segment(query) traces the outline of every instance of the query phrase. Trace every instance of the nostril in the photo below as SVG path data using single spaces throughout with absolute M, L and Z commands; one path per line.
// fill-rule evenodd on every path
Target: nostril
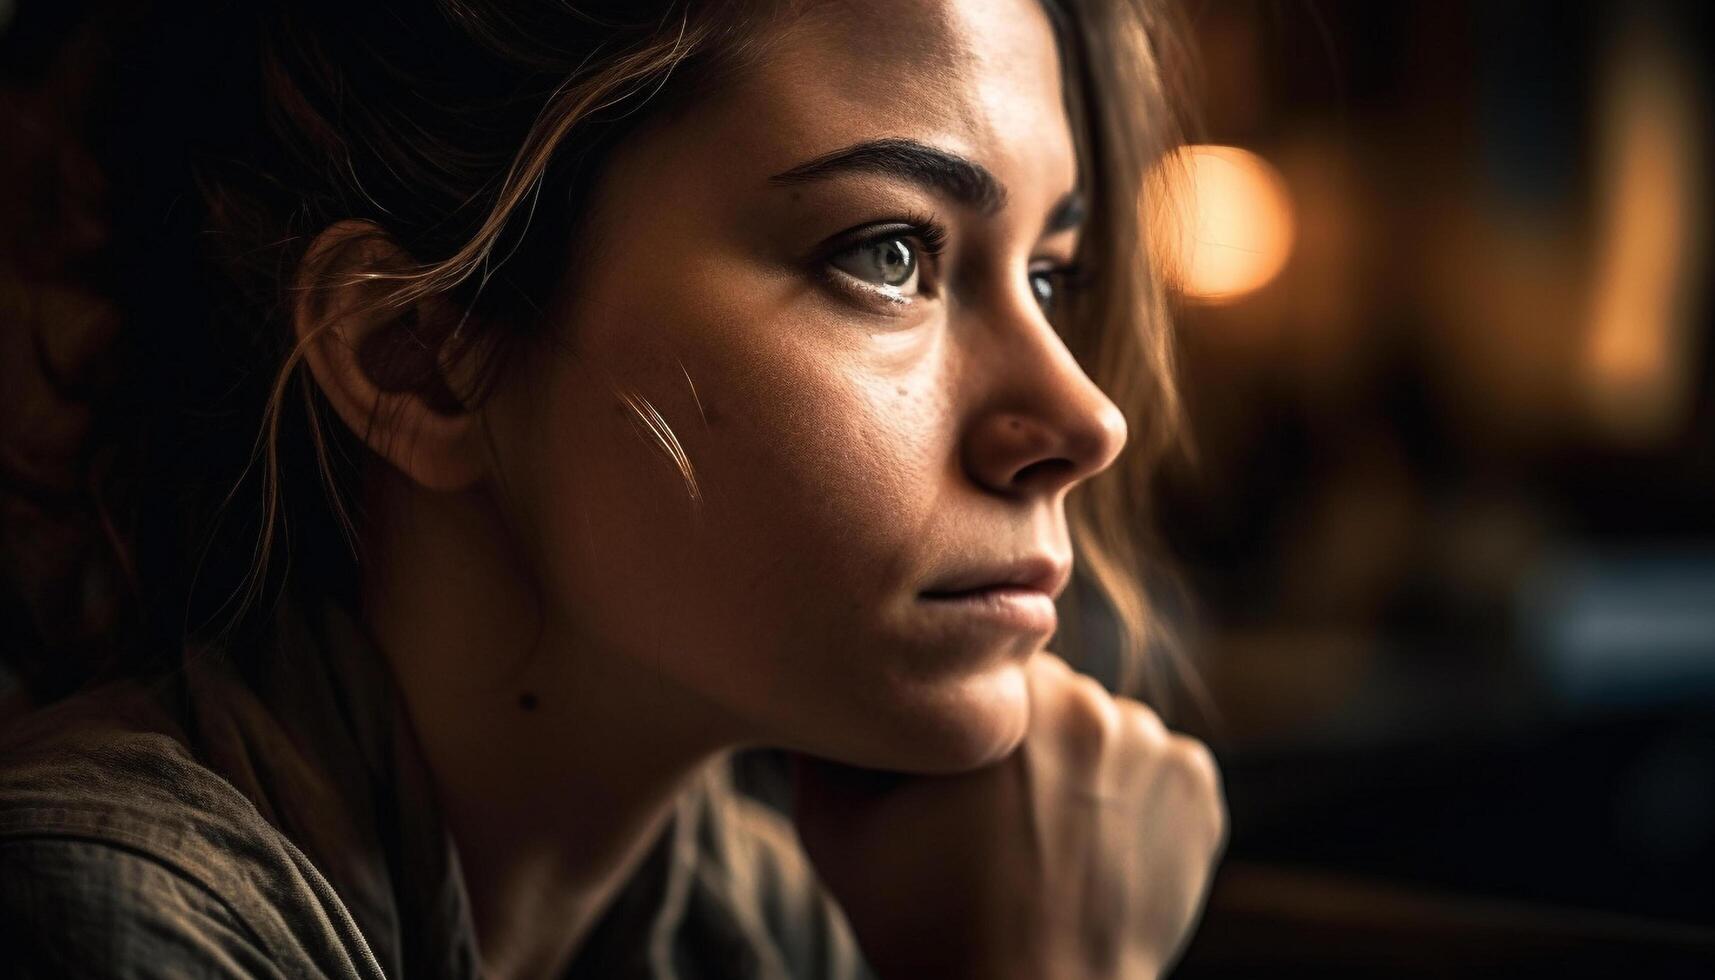
M 1076 468 L 1075 463 L 1063 458 L 1051 458 L 1030 463 L 1014 474 L 1013 483 L 1018 486 L 1023 486 L 1041 482 L 1057 483 L 1066 481 Z

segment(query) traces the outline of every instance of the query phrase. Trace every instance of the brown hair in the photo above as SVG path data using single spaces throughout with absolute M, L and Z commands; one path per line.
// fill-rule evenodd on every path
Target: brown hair
M 267 630 L 271 600 L 289 586 L 348 594 L 355 588 L 353 492 L 367 449 L 336 423 L 306 373 L 288 319 L 307 244 L 320 230 L 344 218 L 371 222 L 412 259 L 377 283 L 377 301 L 399 307 L 436 296 L 469 315 L 446 341 L 481 363 L 479 388 L 505 377 L 507 361 L 530 344 L 610 151 L 643 121 L 685 106 L 760 52 L 764 21 L 784 5 L 722 0 L 481 2 L 474 0 L 301 1 L 96 6 L 49 61 L 5 80 L 4 123 L 27 134 L 12 189 L 44 187 L 1 254 L 9 304 L 0 343 L 28 351 L 36 401 L 8 407 L 0 439 L 0 524 L 5 554 L 0 602 L 7 660 L 37 698 L 50 698 L 107 673 L 167 668 L 188 648 L 219 638 L 230 646 Z M 1070 300 L 1062 329 L 1068 346 L 1125 413 L 1134 437 L 1120 463 L 1073 494 L 1070 517 L 1084 577 L 1073 591 L 1098 590 L 1120 625 L 1119 662 L 1149 669 L 1151 628 L 1137 534 L 1149 474 L 1177 428 L 1165 300 L 1142 243 L 1136 207 L 1145 169 L 1178 141 L 1162 40 L 1177 35 L 1147 0 L 1052 0 L 1092 212 L 1082 259 L 1093 284 Z M 54 304 L 67 285 L 96 312 L 69 313 Z M 43 440 L 25 411 L 69 422 Z M 41 250 L 38 233 L 52 226 L 71 240 Z M 21 5 L 19 27 L 42 7 Z

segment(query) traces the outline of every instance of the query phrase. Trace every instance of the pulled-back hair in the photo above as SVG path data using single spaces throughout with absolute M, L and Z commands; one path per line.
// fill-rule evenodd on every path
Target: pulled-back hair
M 767 25 L 806 0 L 424 0 L 90 3 L 74 10 L 25 0 L 5 38 L 0 118 L 18 149 L 0 168 L 9 234 L 0 247 L 0 650 L 32 699 L 45 701 L 107 676 L 169 669 L 191 649 L 239 648 L 268 628 L 270 606 L 289 587 L 350 596 L 356 589 L 359 478 L 369 450 L 333 417 L 304 367 L 290 311 L 318 270 L 303 267 L 310 241 L 338 220 L 368 221 L 408 258 L 375 280 L 377 301 L 402 310 L 433 297 L 462 312 L 459 330 L 426 340 L 474 363 L 474 388 L 455 395 L 476 402 L 550 326 L 544 313 L 613 149 L 642 123 L 685 108 L 766 51 Z M 1068 505 L 1082 575 L 1071 596 L 1094 587 L 1120 627 L 1118 656 L 1132 682 L 1154 672 L 1139 545 L 1150 471 L 1178 427 L 1164 294 L 1143 246 L 1137 204 L 1146 169 L 1179 139 L 1163 44 L 1177 35 L 1148 0 L 1052 0 L 1085 187 L 1092 204 L 1081 260 L 1093 283 L 1070 299 L 1060 327 L 1071 351 L 1126 415 L 1133 438 L 1119 464 L 1074 491 Z

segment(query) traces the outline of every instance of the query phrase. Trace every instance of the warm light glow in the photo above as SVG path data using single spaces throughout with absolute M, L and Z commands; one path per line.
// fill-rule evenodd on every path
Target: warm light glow
M 1702 238 L 1694 219 L 1703 206 L 1700 177 L 1704 173 L 1695 82 L 1676 56 L 1676 47 L 1654 33 L 1635 30 L 1616 48 L 1599 113 L 1598 203 L 1602 236 L 1593 278 L 1592 315 L 1585 349 L 1587 378 L 1596 418 L 1610 435 L 1639 441 L 1668 434 L 1686 411 L 1691 393 L 1693 305 L 1698 283 L 1693 271 L 1701 266 Z
M 1186 147 L 1157 167 L 1151 175 L 1145 197 L 1146 221 L 1152 230 L 1152 248 L 1183 296 L 1209 302 L 1226 302 L 1258 290 L 1278 275 L 1290 254 L 1294 236 L 1294 214 L 1284 180 L 1273 166 L 1254 153 L 1228 146 L 1198 145 Z

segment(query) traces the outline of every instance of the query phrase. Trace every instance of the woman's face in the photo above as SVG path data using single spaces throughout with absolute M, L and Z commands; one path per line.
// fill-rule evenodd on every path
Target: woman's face
M 549 638 L 626 662 L 731 726 L 735 737 L 883 768 L 931 771 L 973 767 L 1010 751 L 1028 723 L 1023 662 L 1051 638 L 1051 605 L 1025 588 L 975 601 L 934 594 L 1013 580 L 1057 593 L 1072 558 L 1063 506 L 1068 489 L 1110 464 L 1126 439 L 1123 418 L 1064 347 L 1040 302 L 1077 251 L 1077 164 L 1051 28 L 1036 0 L 875 0 L 818 6 L 793 22 L 733 84 L 627 143 L 606 176 L 585 255 L 567 270 L 555 350 L 523 367 L 530 383 L 508 386 L 488 410 L 509 507 L 547 601 Z

